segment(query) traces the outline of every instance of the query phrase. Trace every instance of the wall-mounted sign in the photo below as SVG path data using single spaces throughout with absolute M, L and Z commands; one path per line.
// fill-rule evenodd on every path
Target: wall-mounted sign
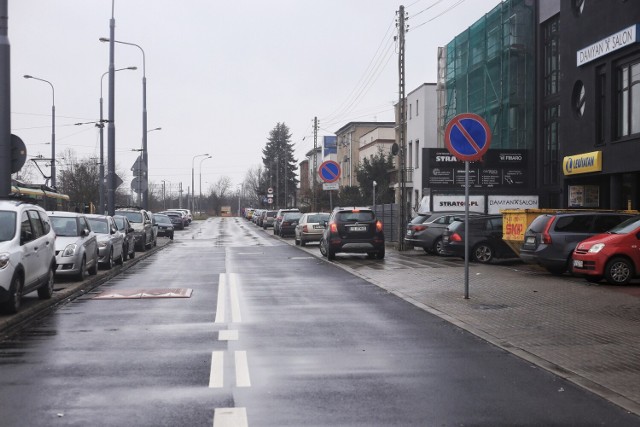
M 638 32 L 638 24 L 636 24 L 624 29 L 601 40 L 589 46 L 577 51 L 577 66 L 581 66 L 587 63 L 609 54 L 615 51 L 637 42 Z
M 594 152 L 584 153 L 571 156 L 566 156 L 563 161 L 563 171 L 564 175 L 571 175 L 602 171 L 602 151 L 596 151 Z
M 475 162 L 470 164 L 469 184 L 473 188 L 480 188 L 499 189 L 508 192 L 513 189 L 520 189 L 528 187 L 527 166 L 527 150 L 496 150 L 490 149 L 484 155 L 482 162 Z M 464 188 L 465 175 L 464 170 L 464 162 L 458 161 L 454 155 L 442 149 L 427 149 L 426 155 L 428 170 L 424 177 L 423 187 L 438 189 L 457 189 Z
M 511 196 L 505 195 L 498 196 L 488 195 L 488 214 L 499 214 L 501 210 L 526 209 L 537 209 L 539 206 L 539 195 L 515 195 Z
M 442 211 L 458 211 L 465 212 L 465 195 L 433 195 L 433 212 Z M 483 213 L 485 212 L 485 197 L 481 195 L 473 195 L 469 197 L 469 211 Z

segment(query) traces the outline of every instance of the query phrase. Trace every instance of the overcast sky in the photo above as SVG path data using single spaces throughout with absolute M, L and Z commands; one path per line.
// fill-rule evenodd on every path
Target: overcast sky
M 158 185 L 165 179 L 175 189 L 180 181 L 185 191 L 190 186 L 193 156 L 209 152 L 214 158 L 195 161 L 196 193 L 201 171 L 203 192 L 225 175 L 236 185 L 241 183 L 248 169 L 261 164 L 262 151 L 270 131 L 280 121 L 290 127 L 298 162 L 313 148 L 312 127 L 314 115 L 320 119 L 320 135 L 330 135 L 349 121 L 393 121 L 393 105 L 398 99 L 398 56 L 394 41 L 397 0 L 115 0 L 115 39 L 140 45 L 146 54 L 148 130 L 161 126 L 162 130 L 148 133 L 149 181 Z M 63 152 L 71 148 L 78 158 L 99 158 L 99 134 L 92 122 L 98 120 L 101 76 L 109 67 L 109 45 L 97 39 L 109 36 L 112 0 L 9 0 L 9 38 L 11 46 L 11 131 L 25 141 L 29 158 L 39 155 L 50 157 L 52 90 L 46 83 L 22 78 L 26 74 L 51 81 L 55 89 L 56 123 L 56 149 L 60 170 Z M 406 36 L 406 93 L 424 83 L 436 82 L 438 50 L 496 6 L 500 0 L 406 0 L 409 30 Z M 131 179 L 131 170 L 142 144 L 142 53 L 136 47 L 116 44 L 115 68 L 138 66 L 138 71 L 117 71 L 115 93 L 116 163 L 127 188 Z M 105 119 L 108 111 L 108 74 L 103 85 Z M 105 157 L 107 135 L 105 127 Z

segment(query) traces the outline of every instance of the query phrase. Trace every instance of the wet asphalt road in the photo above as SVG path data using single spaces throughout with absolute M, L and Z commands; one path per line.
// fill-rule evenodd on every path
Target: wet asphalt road
M 0 426 L 377 426 L 561 426 L 638 426 L 638 419 L 598 397 L 521 360 L 335 266 L 270 235 L 241 218 L 218 218 L 201 222 L 176 235 L 175 242 L 86 295 L 77 298 L 0 345 Z M 106 291 L 128 292 L 163 289 L 192 289 L 191 298 L 118 299 L 102 300 L 93 298 Z

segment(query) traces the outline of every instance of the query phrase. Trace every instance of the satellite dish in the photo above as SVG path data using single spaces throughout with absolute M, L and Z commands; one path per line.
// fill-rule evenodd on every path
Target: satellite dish
M 393 155 L 398 155 L 399 151 L 399 145 L 396 143 L 395 143 L 392 145 L 391 152 Z

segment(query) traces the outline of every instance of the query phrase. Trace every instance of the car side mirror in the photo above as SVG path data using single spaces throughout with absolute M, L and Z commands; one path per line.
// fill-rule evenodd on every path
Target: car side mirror
M 127 231 L 129 233 L 130 233 L 134 232 L 134 228 L 133 227 L 129 227 Z
M 89 235 L 90 231 L 86 228 L 85 228 L 81 230 L 81 236 L 83 237 L 87 237 L 85 236 Z

